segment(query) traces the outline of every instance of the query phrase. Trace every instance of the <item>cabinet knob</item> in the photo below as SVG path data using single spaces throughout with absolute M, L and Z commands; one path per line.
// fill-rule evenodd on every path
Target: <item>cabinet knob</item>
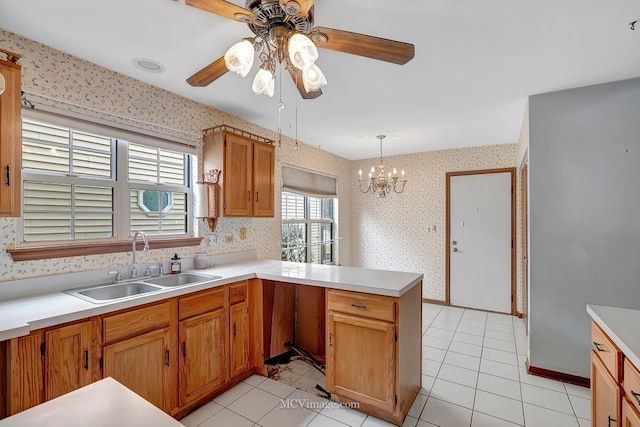
M 595 350 L 599 351 L 597 352 L 602 352 L 606 351 L 606 350 L 600 347 L 600 344 L 594 341 L 592 343 Z

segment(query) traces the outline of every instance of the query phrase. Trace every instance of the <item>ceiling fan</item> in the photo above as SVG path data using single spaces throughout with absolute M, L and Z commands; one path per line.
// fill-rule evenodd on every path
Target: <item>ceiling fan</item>
M 373 36 L 324 27 L 313 27 L 314 0 L 246 0 L 246 9 L 224 0 L 175 0 L 187 5 L 247 24 L 255 36 L 247 38 L 231 47 L 224 56 L 211 63 L 187 79 L 188 83 L 193 86 L 207 86 L 230 70 L 245 76 L 251 68 L 256 52 L 262 63 L 254 80 L 253 89 L 255 93 L 273 96 L 276 63 L 283 64 L 289 72 L 303 98 L 308 99 L 316 98 L 322 94 L 321 87 L 326 84 L 326 79 L 315 63 L 318 56 L 317 47 L 343 52 L 402 65 L 414 58 L 414 45 Z

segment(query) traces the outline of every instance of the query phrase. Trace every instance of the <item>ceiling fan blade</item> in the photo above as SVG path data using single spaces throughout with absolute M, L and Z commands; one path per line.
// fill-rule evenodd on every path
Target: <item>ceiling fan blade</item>
M 321 88 L 313 92 L 306 92 L 302 79 L 302 71 L 296 69 L 292 65 L 288 63 L 286 68 L 287 68 L 293 80 L 297 87 L 299 92 L 303 99 L 314 99 L 322 95 Z
M 402 42 L 356 33 L 323 27 L 316 27 L 311 30 L 311 37 L 318 47 L 352 54 L 403 65 L 414 57 L 414 45 L 409 43 Z
M 202 87 L 208 85 L 226 73 L 228 70 L 225 63 L 224 56 L 215 61 L 199 71 L 187 79 L 187 83 L 188 83 L 192 86 Z
M 176 0 L 190 6 L 213 13 L 220 16 L 245 23 L 255 20 L 256 16 L 252 11 L 223 0 Z
M 314 0 L 278 0 L 281 7 L 287 14 L 295 16 L 307 16 L 310 10 L 314 3 Z

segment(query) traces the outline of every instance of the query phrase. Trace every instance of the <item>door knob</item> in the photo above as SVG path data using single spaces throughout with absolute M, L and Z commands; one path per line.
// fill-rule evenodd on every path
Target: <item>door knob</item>
M 457 252 L 459 250 L 457 248 L 453 248 L 453 252 Z

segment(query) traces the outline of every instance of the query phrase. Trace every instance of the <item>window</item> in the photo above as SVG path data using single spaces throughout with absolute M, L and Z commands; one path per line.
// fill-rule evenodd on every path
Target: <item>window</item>
M 103 132 L 91 132 L 77 128 L 67 118 L 64 125 L 24 117 L 22 123 L 23 148 L 22 156 L 23 201 L 22 242 L 37 243 L 88 240 L 127 240 L 134 231 L 141 230 L 150 235 L 189 235 L 190 166 L 191 158 L 189 154 L 175 150 L 126 141 L 109 134 L 109 128 L 97 129 Z
M 335 204 L 333 198 L 322 198 L 305 196 L 287 192 L 282 192 L 282 260 L 288 261 L 330 264 L 334 262 L 334 222 L 335 214 L 334 210 Z

